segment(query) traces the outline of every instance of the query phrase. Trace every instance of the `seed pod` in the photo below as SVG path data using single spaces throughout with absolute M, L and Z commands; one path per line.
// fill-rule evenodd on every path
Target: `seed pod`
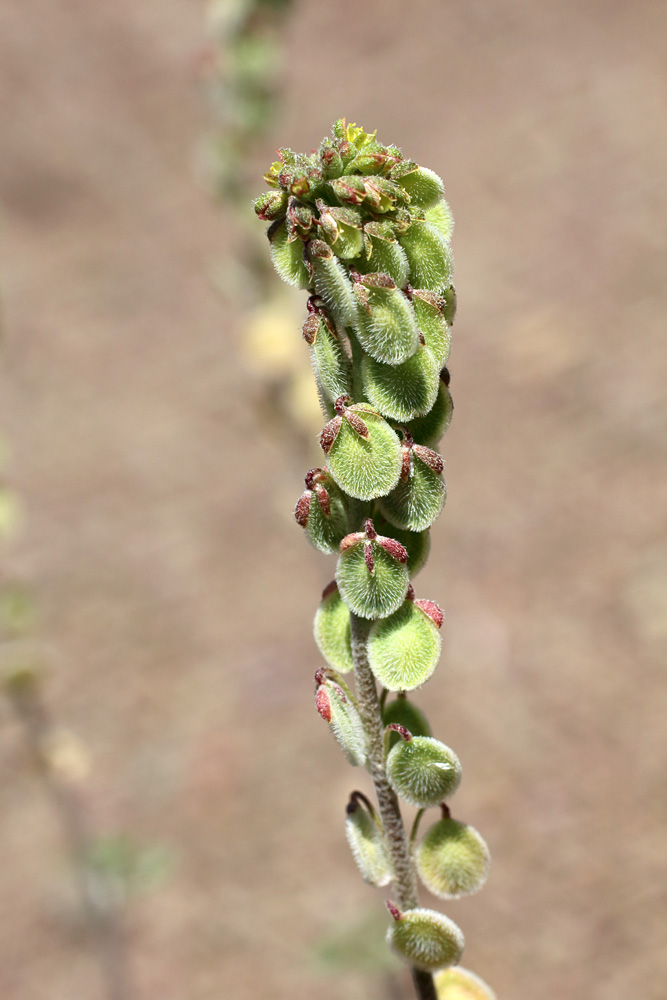
M 354 533 L 343 539 L 336 572 L 336 577 L 341 597 L 351 611 L 363 618 L 374 619 L 389 616 L 401 606 L 408 590 L 409 580 L 406 563 L 407 554 L 404 548 L 393 539 L 377 535 L 370 519 L 366 523 L 366 532 Z
M 378 361 L 391 365 L 400 364 L 413 355 L 419 346 L 419 335 L 414 312 L 409 302 L 387 274 L 377 274 L 361 275 L 353 287 L 358 304 L 357 320 L 355 328 L 360 342 L 365 351 Z
M 337 585 L 334 580 L 323 592 L 322 599 L 314 619 L 314 638 L 320 652 L 329 666 L 340 673 L 346 673 L 353 669 L 354 665 L 351 644 L 350 615 L 349 609 L 340 596 Z
M 411 701 L 404 695 L 399 694 L 397 698 L 385 704 L 382 715 L 383 725 L 397 724 L 408 730 L 413 736 L 431 736 L 431 730 L 427 719 L 423 712 Z M 389 745 L 390 750 L 401 738 L 399 733 L 395 731 L 390 734 Z
M 399 241 L 407 256 L 410 270 L 410 282 L 413 287 L 421 289 L 430 289 L 439 291 L 450 283 L 453 265 L 451 252 L 437 231 L 425 221 L 414 221 L 406 231 L 399 236 Z
M 379 887 L 389 884 L 392 880 L 392 870 L 383 833 L 373 813 L 363 805 L 364 796 L 359 793 L 353 793 L 347 806 L 345 828 L 347 840 L 356 863 L 364 881 L 369 884 Z
M 324 313 L 320 310 L 309 315 L 304 324 L 303 336 L 311 348 L 311 357 L 321 387 L 332 402 L 341 396 L 350 394 L 352 385 L 350 361 L 335 330 Z
M 440 383 L 437 396 L 432 408 L 427 414 L 407 423 L 406 427 L 415 441 L 428 447 L 436 447 L 450 424 L 453 412 L 453 401 L 448 385 L 440 374 Z
M 412 356 L 402 363 L 397 365 L 381 363 L 367 353 L 362 358 L 361 371 L 364 394 L 383 416 L 400 421 L 408 421 L 426 413 L 432 408 L 437 395 L 439 384 L 439 367 L 429 349 L 421 345 Z
M 437 1000 L 497 1000 L 496 994 L 477 976 L 459 966 L 455 966 L 438 972 L 434 977 L 434 982 L 437 994 Z
M 399 179 L 398 183 L 409 196 L 410 204 L 416 207 L 426 209 L 434 205 L 442 199 L 444 194 L 444 186 L 442 181 L 431 169 L 419 167 Z
M 347 514 L 342 492 L 324 469 L 317 468 L 309 471 L 305 478 L 306 489 L 297 502 L 294 513 L 296 521 L 304 528 L 311 544 L 321 552 L 328 554 L 338 551 L 340 543 L 348 532 Z
M 444 899 L 454 899 L 473 894 L 482 888 L 487 879 L 490 862 L 489 850 L 483 838 L 473 827 L 450 818 L 445 806 L 446 816 L 428 829 L 417 849 L 416 862 L 419 875 L 425 886 L 435 895 Z
M 319 683 L 316 689 L 316 706 L 319 713 L 329 724 L 332 732 L 348 760 L 354 766 L 364 765 L 366 758 L 366 738 L 359 713 L 341 687 L 333 681 L 324 677 L 319 670 L 316 679 Z
M 400 528 L 415 531 L 421 531 L 431 526 L 440 514 L 446 500 L 446 487 L 442 475 L 443 463 L 441 458 L 437 453 L 422 445 L 413 443 L 411 436 L 408 432 L 404 432 L 402 475 L 396 488 L 379 502 L 383 514 L 388 521 Z
M 431 351 L 440 370 L 446 362 L 449 356 L 451 344 L 451 334 L 444 316 L 447 303 L 444 297 L 435 292 L 426 290 L 412 290 L 411 298 L 418 326 L 424 337 L 427 348 Z
M 307 245 L 307 255 L 312 267 L 314 288 L 325 304 L 335 320 L 343 326 L 353 325 L 356 315 L 356 304 L 351 285 L 344 268 L 330 247 L 321 240 L 311 240 Z
M 376 622 L 372 625 L 368 639 L 368 654 L 369 664 L 377 680 L 389 691 L 410 691 L 426 682 L 435 670 L 441 652 L 441 641 L 438 624 L 420 607 L 409 599 L 389 617 Z
M 429 530 L 414 532 L 396 528 L 392 525 L 379 513 L 374 517 L 374 522 L 379 534 L 387 535 L 396 539 L 406 550 L 408 555 L 407 566 L 410 577 L 414 578 L 426 563 L 430 550 L 431 543 Z
M 454 226 L 454 220 L 449 205 L 443 198 L 427 209 L 425 213 L 425 219 L 440 235 L 447 243 L 451 240 Z
M 461 765 L 455 752 L 442 743 L 432 738 L 417 736 L 408 740 L 403 740 L 390 751 L 387 761 L 387 776 L 394 790 L 408 803 L 421 808 L 436 805 L 456 791 L 461 779 Z
M 303 257 L 304 243 L 299 239 L 289 240 L 285 220 L 270 225 L 268 235 L 271 245 L 271 255 L 274 266 L 279 276 L 287 283 L 298 288 L 308 288 L 310 284 L 310 276 Z
M 317 206 L 320 214 L 319 225 L 322 234 L 321 238 L 331 244 L 337 257 L 344 260 L 357 257 L 361 252 L 363 247 L 362 214 L 358 209 L 333 207 L 327 205 L 321 200 L 317 200 Z
M 354 267 L 362 274 L 380 273 L 387 274 L 393 281 L 400 290 L 406 285 L 408 278 L 408 265 L 407 258 L 399 243 L 392 238 L 390 241 L 367 234 L 367 241 L 370 251 L 370 257 L 362 253 L 355 261 Z
M 357 499 L 369 500 L 390 492 L 397 483 L 401 470 L 401 447 L 397 435 L 376 410 L 367 404 L 361 403 L 346 407 L 339 406 L 337 400 L 337 411 L 341 412 L 325 427 L 320 438 L 320 442 L 327 457 L 332 476 L 344 492 Z
M 434 910 L 419 908 L 408 910 L 402 913 L 392 904 L 388 904 L 394 920 L 387 934 L 387 942 L 394 953 L 400 958 L 416 968 L 426 971 L 433 971 L 458 963 L 462 955 L 464 947 L 464 937 L 459 927 L 450 919 Z

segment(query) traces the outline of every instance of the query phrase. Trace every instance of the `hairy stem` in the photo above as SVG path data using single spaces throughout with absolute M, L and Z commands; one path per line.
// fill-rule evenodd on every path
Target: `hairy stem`
M 351 634 L 358 707 L 368 741 L 368 765 L 375 789 L 384 830 L 390 854 L 394 876 L 393 886 L 400 909 L 411 909 L 418 906 L 418 893 L 415 867 L 413 863 L 397 797 L 390 786 L 386 775 L 384 752 L 384 729 L 375 679 L 369 666 L 366 643 L 371 622 L 351 613 Z M 412 968 L 412 976 L 418 1000 L 438 1000 L 431 973 Z

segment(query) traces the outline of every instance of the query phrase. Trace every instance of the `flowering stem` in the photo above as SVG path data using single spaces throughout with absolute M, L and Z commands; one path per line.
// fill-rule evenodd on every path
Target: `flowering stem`
M 394 878 L 393 883 L 398 905 L 403 909 L 413 909 L 419 905 L 415 866 L 412 860 L 398 800 L 388 781 L 385 768 L 384 741 L 384 729 L 375 679 L 369 665 L 366 644 L 371 622 L 351 613 L 351 635 L 358 708 L 367 739 L 367 755 L 369 771 L 373 780 L 384 830 L 390 854 Z M 418 1000 L 437 1000 L 432 974 L 411 967 L 412 976 Z

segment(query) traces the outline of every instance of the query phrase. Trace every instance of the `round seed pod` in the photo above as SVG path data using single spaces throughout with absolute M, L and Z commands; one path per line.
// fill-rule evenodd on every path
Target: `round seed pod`
M 342 749 L 349 762 L 354 766 L 364 765 L 366 760 L 366 737 L 359 713 L 341 687 L 333 681 L 324 677 L 316 690 L 316 706 L 319 713 L 329 724 L 332 733 Z
M 338 432 L 327 453 L 328 465 L 333 478 L 345 493 L 357 499 L 368 500 L 387 494 L 396 486 L 401 470 L 401 445 L 395 432 L 378 412 L 368 404 L 358 403 L 348 408 L 366 425 L 367 437 L 355 429 L 347 419 L 343 418 Z
M 400 607 L 404 600 L 409 586 L 409 578 L 406 564 L 407 554 L 403 548 L 391 539 L 381 537 L 371 540 L 360 533 L 349 536 L 343 541 L 336 571 L 336 579 L 341 597 L 351 611 L 363 618 L 372 619 L 382 618 L 390 615 Z M 384 547 L 388 542 L 389 550 Z
M 411 205 L 425 209 L 436 204 L 444 197 L 444 186 L 440 177 L 428 168 L 419 167 L 401 177 L 398 182 L 409 197 Z
M 442 462 L 437 465 L 432 457 L 439 458 L 436 453 L 419 445 L 411 449 L 410 466 L 406 478 L 401 478 L 393 491 L 379 501 L 380 509 L 387 520 L 400 528 L 415 531 L 421 531 L 431 526 L 438 517 L 444 505 L 446 497 L 446 486 L 441 473 L 436 469 L 441 468 Z
M 389 275 L 398 288 L 402 289 L 406 285 L 408 278 L 408 263 L 406 255 L 397 241 L 389 241 L 376 237 L 370 236 L 371 250 L 370 257 L 366 258 L 362 253 L 355 261 L 354 266 L 361 274 L 382 273 Z
M 374 518 L 374 522 L 379 533 L 383 535 L 388 535 L 396 539 L 406 550 L 408 555 L 407 566 L 410 577 L 414 578 L 424 566 L 428 558 L 431 546 L 430 531 L 428 530 L 417 532 L 399 529 L 389 523 L 379 512 Z
M 303 257 L 304 243 L 299 239 L 289 240 L 286 224 L 283 220 L 269 227 L 268 234 L 271 246 L 271 255 L 274 267 L 280 277 L 287 283 L 295 287 L 305 289 L 310 286 L 310 276 Z
M 312 240 L 307 245 L 307 252 L 313 271 L 313 282 L 316 292 L 324 302 L 335 320 L 343 326 L 353 325 L 356 317 L 357 308 L 351 285 L 344 268 L 330 247 L 321 240 Z
M 431 826 L 417 848 L 416 859 L 418 873 L 425 886 L 435 895 L 444 899 L 454 899 L 477 892 L 485 883 L 488 875 L 490 860 L 489 850 L 482 836 L 472 827 L 449 818 L 442 819 Z
M 306 489 L 297 502 L 295 509 L 295 519 L 304 529 L 311 544 L 321 552 L 328 554 L 338 551 L 341 542 L 348 532 L 347 512 L 342 492 L 324 469 L 312 469 L 306 476 Z
M 392 951 L 400 958 L 416 968 L 426 971 L 433 971 L 458 963 L 463 953 L 464 945 L 464 937 L 459 927 L 450 919 L 434 910 L 417 908 L 405 912 L 395 919 L 387 934 L 387 941 Z
M 365 882 L 378 887 L 388 885 L 392 880 L 392 870 L 384 836 L 376 820 L 364 807 L 357 796 L 353 794 L 348 805 L 345 826 L 346 837 L 355 861 Z
M 371 403 L 386 417 L 400 421 L 408 421 L 429 411 L 435 402 L 439 385 L 439 367 L 429 349 L 421 345 L 414 354 L 401 364 L 391 365 L 380 362 L 368 354 L 362 356 L 361 371 L 364 393 Z
M 458 758 L 453 750 L 433 738 L 417 736 L 409 740 L 403 740 L 390 751 L 387 761 L 387 776 L 396 793 L 410 804 L 421 808 L 436 805 L 456 791 L 461 779 L 461 766 Z
M 356 324 L 355 328 L 360 342 L 365 351 L 378 361 L 390 365 L 401 364 L 414 354 L 419 345 L 419 335 L 414 312 L 408 300 L 387 274 L 367 274 L 354 284 L 354 290 L 358 305 Z
M 424 713 L 411 701 L 407 697 L 399 695 L 397 698 L 385 704 L 382 715 L 383 725 L 397 724 L 405 728 L 414 736 L 431 736 L 430 726 Z M 392 732 L 389 741 L 389 749 L 402 739 L 398 732 Z
M 440 290 L 450 283 L 453 266 L 452 253 L 436 229 L 424 221 L 415 221 L 398 238 L 407 256 L 410 272 L 410 283 L 416 288 L 423 289 Z
M 327 664 L 339 673 L 347 673 L 354 667 L 351 643 L 350 616 L 349 609 L 340 596 L 337 585 L 334 580 L 325 590 L 314 620 L 314 638 L 320 652 Z
M 439 627 L 427 613 L 411 600 L 406 600 L 400 608 L 388 617 L 374 623 L 368 637 L 368 659 L 373 674 L 382 686 L 391 691 L 408 691 L 420 686 L 434 673 L 440 655 L 441 643 Z
M 458 966 L 436 972 L 434 979 L 438 1000 L 497 1000 L 497 996 L 491 988 L 477 976 L 469 971 Z
M 436 229 L 443 239 L 447 242 L 451 241 L 454 225 L 454 220 L 449 205 L 443 198 L 425 211 L 425 219 L 432 227 Z
M 304 324 L 303 334 L 311 350 L 311 360 L 321 387 L 332 402 L 342 396 L 351 394 L 352 385 L 350 361 L 337 334 L 322 315 L 310 314 Z
M 423 334 L 427 347 L 433 355 L 440 371 L 449 356 L 451 344 L 451 333 L 444 316 L 446 305 L 445 298 L 437 293 L 426 290 L 412 290 L 412 303 L 419 328 Z
M 432 408 L 428 413 L 409 422 L 406 427 L 415 441 L 428 447 L 436 447 L 450 424 L 453 412 L 453 400 L 449 389 L 441 377 L 438 393 Z

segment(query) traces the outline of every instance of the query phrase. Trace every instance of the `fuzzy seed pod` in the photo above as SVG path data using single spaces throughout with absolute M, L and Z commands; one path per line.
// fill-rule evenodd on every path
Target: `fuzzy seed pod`
M 441 652 L 441 641 L 438 622 L 412 600 L 406 600 L 401 607 L 390 616 L 374 623 L 368 636 L 368 658 L 373 674 L 382 686 L 391 691 L 410 691 L 426 682 L 435 670 Z
M 312 268 L 314 288 L 327 307 L 334 319 L 343 326 L 353 325 L 356 318 L 357 308 L 351 285 L 344 268 L 330 247 L 321 240 L 312 240 L 307 245 L 307 254 Z
M 433 738 L 416 736 L 408 740 L 403 740 L 390 751 L 387 761 L 387 776 L 395 792 L 410 804 L 421 808 L 436 805 L 456 791 L 461 779 L 461 766 L 458 758 L 453 750 Z
M 320 439 L 332 476 L 344 492 L 357 499 L 369 500 L 389 493 L 397 483 L 401 472 L 401 445 L 396 434 L 380 414 L 370 405 L 362 403 L 345 406 L 337 401 L 338 414 L 323 430 Z
M 419 334 L 414 312 L 408 300 L 387 274 L 363 274 L 354 285 L 354 293 L 358 303 L 357 319 L 355 327 L 359 341 L 366 352 L 377 361 L 390 365 L 399 365 L 413 355 L 419 346 Z
M 444 899 L 454 899 L 473 894 L 482 888 L 487 879 L 490 862 L 489 850 L 483 838 L 473 827 L 456 821 L 447 816 L 431 826 L 417 848 L 416 857 L 417 870 L 424 885 L 435 895 Z
M 438 972 L 434 977 L 434 982 L 437 994 L 437 1000 L 497 1000 L 497 996 L 486 983 L 473 973 L 459 966 L 455 966 Z
M 349 762 L 354 766 L 364 765 L 366 758 L 366 738 L 361 719 L 355 707 L 341 687 L 318 671 L 316 678 L 318 685 L 316 689 L 316 706 L 319 713 L 329 724 L 332 733 L 342 749 Z
M 382 715 L 383 724 L 387 726 L 391 724 L 397 724 L 409 731 L 413 736 L 431 736 L 431 730 L 427 719 L 423 712 L 411 701 L 404 695 L 400 695 L 385 705 Z M 389 749 L 402 739 L 399 733 L 395 731 L 390 734 Z
M 368 234 L 367 243 L 370 254 L 367 258 L 363 253 L 355 260 L 354 266 L 361 274 L 382 273 L 388 275 L 399 289 L 405 288 L 408 278 L 408 263 L 406 255 L 397 241 L 392 236 L 391 241 Z
M 337 585 L 334 580 L 325 590 L 314 620 L 314 638 L 320 652 L 329 666 L 340 673 L 346 673 L 354 668 L 351 644 L 350 611 L 340 596 Z
M 431 169 L 420 167 L 415 169 L 399 179 L 399 184 L 408 195 L 410 200 L 410 204 L 418 208 L 427 209 L 436 204 L 444 197 L 444 186 L 442 181 Z
M 427 348 L 431 351 L 440 370 L 445 364 L 449 356 L 451 344 L 451 334 L 444 316 L 447 303 L 444 297 L 435 292 L 424 290 L 412 290 L 411 298 L 417 322 L 420 330 L 424 336 Z
M 425 211 L 425 220 L 435 229 L 436 229 L 445 242 L 449 243 L 453 234 L 454 222 L 452 214 L 449 205 L 444 199 L 441 199 Z
M 310 275 L 304 259 L 304 243 L 299 239 L 289 240 L 285 220 L 275 223 L 267 230 L 271 246 L 271 255 L 274 267 L 280 277 L 287 283 L 295 287 L 305 289 L 310 286 Z
M 358 793 L 353 793 L 347 806 L 345 827 L 346 835 L 352 854 L 364 881 L 369 884 L 379 887 L 387 885 L 392 881 L 392 870 L 385 840 L 381 827 L 375 817 L 363 804 L 363 797 Z
M 336 579 L 342 599 L 351 611 L 363 618 L 374 619 L 389 616 L 401 606 L 408 590 L 409 580 L 406 563 L 407 554 L 404 548 L 393 539 L 377 535 L 371 520 L 366 523 L 366 531 L 352 534 L 343 539 L 336 572 Z
M 321 238 L 331 245 L 336 256 L 343 260 L 355 258 L 361 253 L 363 247 L 362 214 L 358 209 L 332 207 L 327 205 L 319 199 L 317 205 L 320 214 L 319 223 Z
M 390 365 L 379 362 L 369 355 L 364 355 L 361 364 L 361 371 L 364 394 L 383 416 L 398 421 L 408 421 L 426 413 L 432 408 L 437 395 L 439 384 L 439 366 L 427 347 L 421 345 L 409 359 L 398 365 Z
M 375 515 L 374 522 L 379 534 L 390 536 L 398 541 L 406 550 L 408 555 L 407 566 L 411 579 L 415 577 L 423 567 L 427 561 L 431 546 L 430 531 L 428 530 L 417 532 L 399 529 L 390 524 L 380 513 Z
M 319 383 L 332 403 L 341 396 L 350 394 L 352 385 L 350 361 L 333 326 L 321 311 L 311 313 L 304 323 L 303 336 L 311 348 L 311 358 Z
M 422 445 L 413 443 L 410 434 L 404 436 L 403 455 L 403 470 L 399 482 L 393 491 L 379 501 L 382 513 L 389 522 L 400 528 L 415 531 L 424 530 L 432 525 L 439 515 L 444 505 L 446 497 L 446 487 L 442 474 L 443 462 L 438 454 Z
M 458 963 L 463 953 L 464 945 L 464 937 L 459 927 L 450 919 L 434 910 L 418 908 L 401 913 L 389 903 L 394 921 L 387 934 L 387 941 L 392 951 L 400 958 L 416 968 L 431 972 Z
M 321 552 L 328 554 L 338 551 L 340 543 L 348 532 L 347 514 L 342 492 L 324 469 L 310 469 L 305 478 L 306 489 L 297 502 L 294 513 L 295 519 L 304 529 L 311 544 Z
M 406 426 L 412 437 L 417 442 L 428 447 L 437 447 L 441 438 L 448 428 L 453 414 L 453 401 L 448 385 L 440 374 L 440 383 L 437 396 L 432 408 L 428 413 L 409 422 Z
M 451 252 L 436 229 L 424 221 L 415 221 L 398 238 L 407 256 L 410 270 L 410 284 L 416 288 L 440 291 L 450 283 L 453 265 Z

